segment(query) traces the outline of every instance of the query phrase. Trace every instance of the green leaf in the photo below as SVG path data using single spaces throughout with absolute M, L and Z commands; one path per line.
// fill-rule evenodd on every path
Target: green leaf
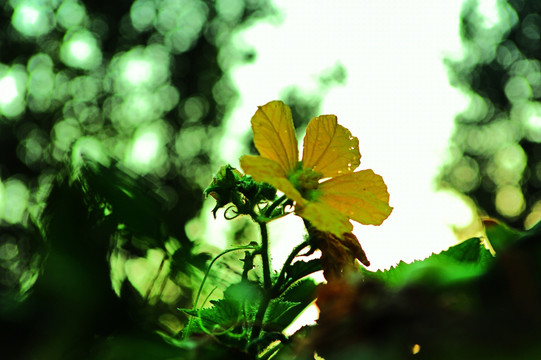
M 431 256 L 421 261 L 416 261 L 408 264 L 402 261 L 395 267 L 393 267 L 388 270 L 373 272 L 365 272 L 367 277 L 380 280 L 391 286 L 402 286 L 411 283 L 449 283 L 463 280 L 478 276 L 484 273 L 493 260 L 489 250 L 484 247 L 479 238 L 472 238 L 439 253 Z
M 269 331 L 281 331 L 290 324 L 284 324 L 284 322 L 279 319 L 293 308 L 301 304 L 300 302 L 285 301 L 281 299 L 273 299 L 270 303 L 265 315 L 264 321 L 265 325 L 265 329 Z
M 243 310 L 246 316 L 250 318 L 256 314 L 263 297 L 263 290 L 260 285 L 254 282 L 246 281 L 241 282 L 230 286 L 224 291 L 224 299 L 235 303 L 238 308 Z
M 288 282 L 293 282 L 322 269 L 321 264 L 321 259 L 317 258 L 318 259 L 313 259 L 307 262 L 305 261 L 297 261 L 290 266 L 286 271 Z
M 257 283 L 253 282 L 244 281 L 239 283 L 231 285 L 225 290 L 223 299 L 210 301 L 214 306 L 199 310 L 185 309 L 178 309 L 189 315 L 199 318 L 201 321 L 194 322 L 195 326 L 189 331 L 198 332 L 212 332 L 216 331 L 220 332 L 233 328 L 242 323 L 252 321 L 256 314 L 263 297 L 263 290 Z
M 483 223 L 485 226 L 486 234 L 489 241 L 495 252 L 497 253 L 507 248 L 518 240 L 525 233 L 520 231 L 513 229 L 502 223 L 491 220 L 484 220 Z
M 294 321 L 300 314 L 304 310 L 316 299 L 316 291 L 318 286 L 312 278 L 306 278 L 299 281 L 292 286 L 281 296 L 275 301 L 289 304 L 280 309 L 276 307 L 274 315 L 281 310 L 285 310 L 280 315 L 272 320 L 273 315 L 269 315 L 268 317 L 271 322 L 272 329 L 278 331 L 282 331 Z

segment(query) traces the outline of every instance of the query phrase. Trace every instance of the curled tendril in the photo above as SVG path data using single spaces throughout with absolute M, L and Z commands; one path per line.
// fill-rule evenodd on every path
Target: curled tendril
M 239 216 L 240 214 L 238 211 L 238 210 L 235 205 L 231 205 L 225 209 L 224 214 L 224 218 L 227 220 L 232 220 Z M 232 215 L 228 215 L 228 211 L 230 211 L 234 214 L 231 216 Z

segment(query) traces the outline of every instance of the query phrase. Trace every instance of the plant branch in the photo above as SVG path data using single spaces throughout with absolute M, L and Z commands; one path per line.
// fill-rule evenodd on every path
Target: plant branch
M 285 200 L 287 199 L 286 195 L 283 195 L 272 203 L 265 211 L 265 212 L 264 216 L 268 218 L 269 217 L 271 216 L 273 211 Z
M 272 297 L 276 297 L 280 295 L 282 291 L 281 288 L 285 280 L 286 273 L 295 257 L 305 248 L 311 243 L 307 240 L 302 242 L 302 243 L 295 247 L 286 260 L 281 270 L 278 278 L 273 288 L 271 293 Z

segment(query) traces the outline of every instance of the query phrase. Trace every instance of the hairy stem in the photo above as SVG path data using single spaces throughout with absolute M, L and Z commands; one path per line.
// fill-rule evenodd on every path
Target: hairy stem
M 270 290 L 272 286 L 270 274 L 271 265 L 269 255 L 269 250 L 268 233 L 266 223 L 262 222 L 258 222 L 260 228 L 262 241 L 260 251 L 262 259 L 263 271 L 264 287 L 266 291 Z

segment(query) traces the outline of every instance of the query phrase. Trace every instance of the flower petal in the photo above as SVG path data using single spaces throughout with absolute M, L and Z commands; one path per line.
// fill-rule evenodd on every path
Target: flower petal
M 380 225 L 390 214 L 393 208 L 388 205 L 389 199 L 389 195 L 386 185 L 381 176 L 376 174 L 371 170 L 364 170 L 333 178 L 320 184 L 318 190 L 320 194 L 316 200 L 343 213 L 353 220 L 363 224 Z
M 340 238 L 344 233 L 348 233 L 353 230 L 353 226 L 349 221 L 347 215 L 319 201 L 313 201 L 308 203 L 305 207 L 296 206 L 296 213 L 300 216 L 309 221 L 318 231 L 329 232 Z
M 297 141 L 291 113 L 290 108 L 281 101 L 272 101 L 264 105 L 259 107 L 251 120 L 255 146 L 262 157 L 272 160 L 280 165 L 286 174 L 295 169 L 299 161 L 298 154 Z
M 305 206 L 306 201 L 299 192 L 294 187 L 288 179 L 284 170 L 281 165 L 272 160 L 259 156 L 245 155 L 240 158 L 240 165 L 245 173 L 252 176 L 254 180 L 268 183 L 284 193 L 288 198 L 296 202 L 298 206 Z
M 303 146 L 303 168 L 313 168 L 314 171 L 323 173 L 324 177 L 333 177 L 337 175 L 353 172 L 359 165 L 361 156 L 359 150 L 359 143 L 357 138 L 352 136 L 351 132 L 346 128 L 337 124 L 337 117 L 334 115 L 322 115 L 312 119 L 307 128 Z

